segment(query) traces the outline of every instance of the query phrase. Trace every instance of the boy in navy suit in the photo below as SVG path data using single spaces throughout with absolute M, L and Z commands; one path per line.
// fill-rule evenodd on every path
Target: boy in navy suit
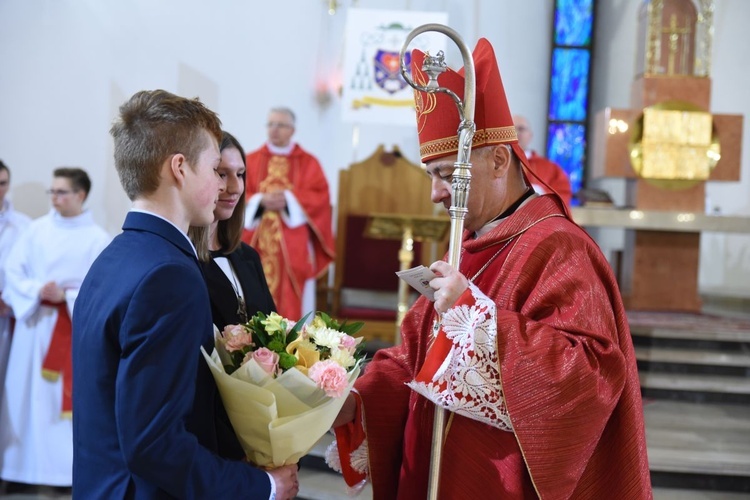
M 120 117 L 111 130 L 115 143 L 114 158 L 120 180 L 133 205 L 125 220 L 122 233 L 100 254 L 80 288 L 73 325 L 73 423 L 74 441 L 73 494 L 81 498 L 293 498 L 298 490 L 296 466 L 292 465 L 265 472 L 246 463 L 222 459 L 214 453 L 217 449 L 214 402 L 219 396 L 214 381 L 198 350 L 201 345 L 210 351 L 213 345 L 210 301 L 193 246 L 186 234 L 189 226 L 210 225 L 222 183 L 216 172 L 220 159 L 218 144 L 222 134 L 217 116 L 199 102 L 158 90 L 138 92 L 120 108 Z

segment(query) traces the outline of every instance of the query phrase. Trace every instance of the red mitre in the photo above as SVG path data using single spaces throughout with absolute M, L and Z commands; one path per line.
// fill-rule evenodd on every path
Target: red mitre
M 487 39 L 480 38 L 473 53 L 476 77 L 475 121 L 476 131 L 473 137 L 472 148 L 490 145 L 510 144 L 519 159 L 528 167 L 526 156 L 518 144 L 518 139 L 508 104 L 493 48 Z M 419 91 L 414 91 L 421 160 L 425 162 L 458 153 L 458 127 L 460 119 L 457 107 L 452 98 L 443 92 L 430 94 Z M 450 89 L 463 100 L 464 86 L 464 68 L 458 72 L 448 69 L 438 77 L 439 85 Z M 422 70 L 425 54 L 417 49 L 413 49 L 411 67 L 412 77 L 416 83 L 424 86 L 429 78 Z

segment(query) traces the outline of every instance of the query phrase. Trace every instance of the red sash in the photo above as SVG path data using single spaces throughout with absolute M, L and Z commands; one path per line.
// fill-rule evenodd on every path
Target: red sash
M 54 327 L 50 343 L 42 365 L 42 376 L 49 381 L 56 381 L 62 376 L 63 391 L 62 410 L 62 416 L 68 418 L 72 416 L 72 326 L 71 319 L 68 313 L 66 302 L 58 303 L 53 303 L 46 301 L 42 301 L 42 305 L 56 308 L 58 312 L 57 320 Z
M 366 438 L 363 422 L 361 396 L 352 390 L 356 403 L 356 408 L 355 419 L 351 422 L 338 427 L 334 429 L 343 477 L 349 487 L 353 487 L 367 478 L 366 474 L 360 473 L 352 468 L 351 459 L 352 453 L 360 447 Z

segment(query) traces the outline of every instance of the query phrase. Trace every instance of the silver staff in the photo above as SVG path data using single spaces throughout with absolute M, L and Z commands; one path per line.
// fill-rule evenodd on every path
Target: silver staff
M 407 83 L 415 89 L 428 93 L 442 92 L 447 94 L 455 101 L 461 120 L 458 127 L 458 154 L 452 178 L 451 206 L 449 210 L 451 221 L 449 252 L 449 263 L 455 270 L 459 269 L 464 221 L 466 215 L 471 175 L 470 155 L 475 127 L 474 119 L 476 88 L 474 61 L 469 50 L 457 32 L 446 26 L 432 23 L 415 28 L 407 37 L 401 50 L 400 57 L 401 72 Z M 417 36 L 428 31 L 436 31 L 444 34 L 453 40 L 459 48 L 463 59 L 465 80 L 463 101 L 450 89 L 439 86 L 438 76 L 447 69 L 442 50 L 435 57 L 426 53 L 422 69 L 429 79 L 425 85 L 416 84 L 409 75 L 405 62 L 405 54 L 411 41 Z M 435 405 L 428 493 L 428 498 L 434 500 L 438 499 L 439 478 L 444 432 L 445 409 Z

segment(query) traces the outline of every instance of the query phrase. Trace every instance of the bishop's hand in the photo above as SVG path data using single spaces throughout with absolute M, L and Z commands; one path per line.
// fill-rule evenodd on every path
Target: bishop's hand
M 468 281 L 466 277 L 457 270 L 444 261 L 436 261 L 430 266 L 430 270 L 437 275 L 429 283 L 430 287 L 435 290 L 435 309 L 439 314 L 443 314 L 454 305 L 457 300 L 468 287 Z

